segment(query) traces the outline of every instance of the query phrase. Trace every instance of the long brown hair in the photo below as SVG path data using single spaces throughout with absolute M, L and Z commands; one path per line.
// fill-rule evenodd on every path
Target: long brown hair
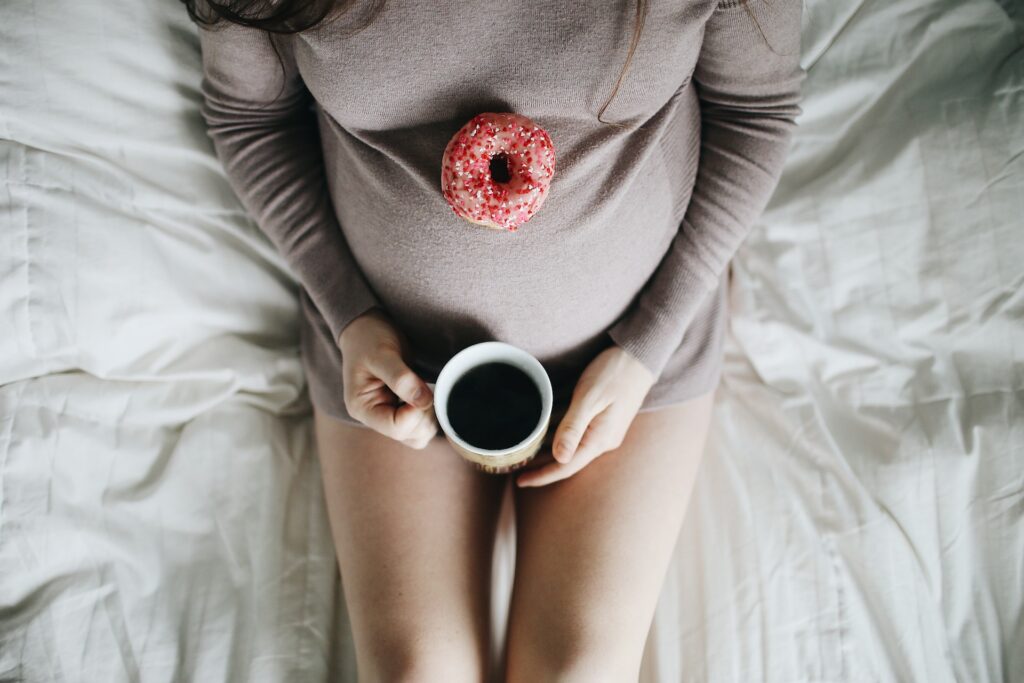
M 180 0 L 186 7 L 190 18 L 195 22 L 210 26 L 223 20 L 279 34 L 297 33 L 314 27 L 326 20 L 333 21 L 345 13 L 351 5 L 351 0 L 282 0 L 273 3 L 268 0 Z M 647 10 L 647 0 L 636 0 L 636 15 L 632 39 L 622 68 L 612 91 L 598 112 L 597 119 L 602 123 L 622 128 L 623 124 L 602 120 L 601 116 L 614 98 L 626 74 L 639 40 Z M 352 32 L 357 32 L 367 26 L 383 5 L 384 0 L 375 0 L 372 8 Z

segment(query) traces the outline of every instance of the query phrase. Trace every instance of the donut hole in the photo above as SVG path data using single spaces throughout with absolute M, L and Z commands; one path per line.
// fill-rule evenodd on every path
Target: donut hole
M 492 180 L 499 183 L 508 183 L 511 179 L 511 175 L 509 167 L 509 161 L 507 156 L 503 151 L 493 156 L 490 161 L 490 172 Z

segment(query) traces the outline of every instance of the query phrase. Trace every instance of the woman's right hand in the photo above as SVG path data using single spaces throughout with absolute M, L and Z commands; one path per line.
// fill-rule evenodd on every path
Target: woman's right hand
M 339 335 L 338 344 L 342 352 L 343 366 L 344 401 L 348 414 L 376 431 L 416 449 L 423 449 L 440 429 L 433 408 L 433 391 L 405 362 L 405 353 L 408 349 L 408 342 L 383 311 L 376 306 L 348 323 Z

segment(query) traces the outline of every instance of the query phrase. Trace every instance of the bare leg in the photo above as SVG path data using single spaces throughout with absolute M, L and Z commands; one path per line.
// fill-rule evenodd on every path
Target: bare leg
M 683 404 L 639 413 L 620 447 L 601 456 L 573 476 L 546 486 L 516 489 L 517 558 L 507 638 L 506 683 L 636 681 L 648 632 L 682 523 L 706 439 L 713 401 L 711 393 Z
M 353 632 L 360 681 L 485 681 L 490 633 L 491 564 L 497 519 L 506 478 L 476 472 L 439 436 L 422 450 L 413 449 L 367 428 L 350 425 L 316 411 L 314 420 L 330 524 L 341 572 L 342 586 Z

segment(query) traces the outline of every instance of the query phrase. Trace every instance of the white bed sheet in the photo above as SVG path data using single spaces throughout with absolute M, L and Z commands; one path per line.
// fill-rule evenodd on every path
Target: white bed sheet
M 200 66 L 197 37 L 179 2 L 17 2 L 0 5 L 0 681 L 49 681 L 326 681 L 335 624 L 335 570 L 309 425 L 309 406 L 298 356 L 297 288 L 273 248 L 240 209 L 209 144 L 198 110 Z
M 724 681 L 1024 681 L 1024 192 L 1024 18 L 1021 3 L 877 0 L 853 3 L 808 2 L 804 28 L 805 110 L 783 179 L 762 222 L 735 259 L 727 363 L 709 450 L 649 644 L 649 680 Z
M 735 259 L 726 365 L 708 453 L 649 636 L 642 681 L 1024 681 L 1024 326 L 1024 16 L 1018 2 L 902 0 L 842 3 L 814 0 L 805 10 L 806 108 L 786 173 L 764 219 Z M 203 132 L 198 112 L 198 49 L 193 29 L 176 0 L 148 3 L 9 0 L 0 7 L 0 681 L 355 681 L 354 660 L 325 518 L 297 347 L 295 285 L 271 246 L 239 209 Z M 495 564 L 495 622 L 502 620 L 512 572 L 514 530 L 507 498 Z

